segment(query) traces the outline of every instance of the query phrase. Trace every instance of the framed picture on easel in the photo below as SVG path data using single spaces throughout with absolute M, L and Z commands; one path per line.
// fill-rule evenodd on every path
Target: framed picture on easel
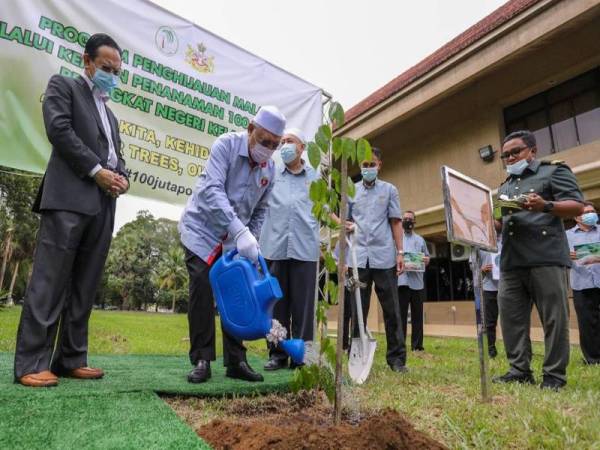
M 476 247 L 493 253 L 497 252 L 497 238 L 494 225 L 492 196 L 490 188 L 479 182 L 447 166 L 443 166 L 442 170 L 444 202 L 446 218 L 447 236 L 449 242 L 456 243 L 471 247 Z
M 471 248 L 474 256 L 473 267 L 473 279 L 475 286 L 475 307 L 480 369 L 481 393 L 484 401 L 490 401 L 490 379 L 486 348 L 487 344 L 486 330 L 484 326 L 485 306 L 483 300 L 483 294 L 480 253 L 476 250 L 485 250 L 495 254 L 498 250 L 498 244 L 494 224 L 492 197 L 490 188 L 479 182 L 444 165 L 442 171 L 444 203 L 446 220 L 447 236 L 449 242 L 461 244 Z

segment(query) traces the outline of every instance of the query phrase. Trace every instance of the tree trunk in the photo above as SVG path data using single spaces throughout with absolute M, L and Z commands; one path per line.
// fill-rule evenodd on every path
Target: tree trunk
M 172 313 L 175 313 L 176 299 L 176 290 L 173 295 L 172 304 Z
M 14 290 L 14 287 L 18 273 L 19 268 L 20 264 L 20 261 L 16 261 L 16 263 L 13 272 L 9 290 L 8 297 L 8 306 L 13 306 L 14 304 L 12 295 Z
M 336 355 L 335 382 L 334 417 L 334 424 L 338 426 L 341 422 L 342 404 L 342 378 L 343 374 L 342 365 L 344 359 L 343 340 L 344 308 L 345 265 L 346 259 L 346 232 L 345 225 L 347 214 L 347 159 L 344 154 L 341 159 L 341 172 L 340 213 L 341 225 L 339 235 L 338 283 L 338 305 Z
M 8 230 L 7 235 L 2 263 L 0 270 L 0 292 L 3 287 L 3 282 L 5 275 L 7 265 L 9 258 L 10 251 L 12 238 L 12 230 Z

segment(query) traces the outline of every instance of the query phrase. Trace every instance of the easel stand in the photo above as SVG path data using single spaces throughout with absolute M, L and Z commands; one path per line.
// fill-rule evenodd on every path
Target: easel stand
M 488 346 L 488 338 L 485 323 L 485 309 L 483 293 L 481 266 L 481 260 L 479 252 L 479 248 L 475 246 L 471 246 L 471 251 L 474 256 L 473 273 L 477 334 L 477 338 L 479 355 L 480 378 L 482 399 L 485 403 L 490 401 L 490 382 L 489 363 L 487 350 Z

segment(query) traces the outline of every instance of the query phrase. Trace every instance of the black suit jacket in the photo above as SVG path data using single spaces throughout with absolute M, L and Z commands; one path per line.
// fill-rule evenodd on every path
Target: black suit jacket
M 109 152 L 109 144 L 91 91 L 85 79 L 80 76 L 75 79 L 55 74 L 50 79 L 45 93 L 42 110 L 46 133 L 52 146 L 52 153 L 33 208 L 36 213 L 46 210 L 65 210 L 93 216 L 101 211 L 101 198 L 106 195 L 88 174 L 98 163 L 106 169 Z M 124 176 L 127 176 L 124 162 L 121 151 L 121 140 L 119 135 L 118 120 L 107 106 L 107 114 L 111 124 L 112 138 L 118 158 L 118 164 L 115 170 Z M 112 198 L 112 208 L 116 203 Z

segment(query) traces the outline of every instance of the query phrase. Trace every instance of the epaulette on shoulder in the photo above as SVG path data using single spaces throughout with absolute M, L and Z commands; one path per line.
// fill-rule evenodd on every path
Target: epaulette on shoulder
M 541 161 L 542 166 L 543 165 L 562 165 L 566 166 L 566 164 L 564 160 L 552 160 L 550 161 L 545 160 Z

